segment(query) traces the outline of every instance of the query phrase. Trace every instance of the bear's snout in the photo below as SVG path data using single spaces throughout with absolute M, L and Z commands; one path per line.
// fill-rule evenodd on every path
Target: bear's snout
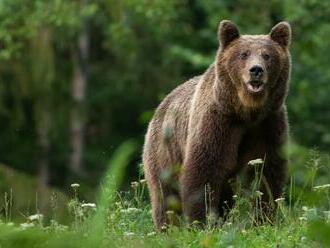
M 250 75 L 253 80 L 257 80 L 261 79 L 261 78 L 263 75 L 264 71 L 262 67 L 257 65 L 256 65 L 251 68 L 249 70 Z

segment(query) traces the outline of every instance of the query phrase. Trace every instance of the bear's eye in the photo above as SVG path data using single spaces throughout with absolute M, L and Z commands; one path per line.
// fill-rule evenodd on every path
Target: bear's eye
M 240 58 L 243 60 L 247 59 L 249 55 L 249 53 L 247 52 L 243 52 L 240 54 Z
M 267 61 L 270 59 L 270 55 L 265 53 L 263 54 L 262 55 L 263 59 Z

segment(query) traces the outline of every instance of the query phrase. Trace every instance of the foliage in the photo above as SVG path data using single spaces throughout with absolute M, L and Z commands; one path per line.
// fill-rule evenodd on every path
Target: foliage
M 92 176 L 79 178 L 92 185 L 96 183 L 104 167 L 107 159 L 119 143 L 129 138 L 135 138 L 141 142 L 147 123 L 160 99 L 178 84 L 192 76 L 202 73 L 213 60 L 218 44 L 216 33 L 218 23 L 222 19 L 231 19 L 239 25 L 242 33 L 267 33 L 274 24 L 283 19 L 291 22 L 293 29 L 293 40 L 292 47 L 293 69 L 288 105 L 293 139 L 307 147 L 317 147 L 324 151 L 330 148 L 329 120 L 327 98 L 330 91 L 328 82 L 330 76 L 328 69 L 330 62 L 327 56 L 323 56 L 330 48 L 327 39 L 330 29 L 328 18 L 330 11 L 329 2 L 307 0 L 302 2 L 297 0 L 281 1 L 247 1 L 243 0 L 227 1 L 176 0 L 164 1 L 160 0 L 146 1 L 127 0 L 123 1 L 104 0 L 92 1 L 69 1 L 59 0 L 45 1 L 37 0 L 30 2 L 19 0 L 5 0 L 0 2 L 0 39 L 2 47 L 0 51 L 1 64 L 0 75 L 0 157 L 1 161 L 13 167 L 35 174 L 38 170 L 37 163 L 42 154 L 38 137 L 44 127 L 50 149 L 46 155 L 51 166 L 51 182 L 56 185 L 64 185 L 73 179 L 68 164 L 68 158 L 70 154 L 70 135 L 68 131 L 70 118 L 70 110 L 74 105 L 70 95 L 73 72 L 73 62 L 72 51 L 84 23 L 88 23 L 90 38 L 89 81 L 84 109 L 86 122 L 86 149 L 83 155 L 84 169 Z M 133 169 L 129 177 L 136 177 L 137 171 Z M 255 16 L 256 7 L 263 10 Z

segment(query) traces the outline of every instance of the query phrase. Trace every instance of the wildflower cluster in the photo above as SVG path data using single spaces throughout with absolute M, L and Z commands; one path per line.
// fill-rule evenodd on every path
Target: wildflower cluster
M 74 219 L 74 224 L 75 228 L 79 228 L 81 225 L 86 219 L 91 217 L 93 213 L 97 210 L 97 207 L 95 203 L 88 203 L 79 201 L 78 192 L 80 186 L 78 183 L 74 183 L 70 185 L 73 190 L 74 196 L 69 202 L 68 205 L 69 212 L 73 215 Z

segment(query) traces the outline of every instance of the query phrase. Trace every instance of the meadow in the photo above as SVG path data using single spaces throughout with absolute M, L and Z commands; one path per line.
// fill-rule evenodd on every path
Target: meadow
M 273 219 L 269 220 L 260 207 L 260 193 L 257 189 L 260 178 L 256 177 L 249 190 L 245 192 L 237 185 L 234 197 L 235 204 L 228 214 L 226 220 L 216 219 L 212 215 L 208 216 L 206 225 L 202 228 L 194 223 L 188 227 L 184 221 L 178 226 L 170 225 L 162 232 L 156 232 L 153 226 L 149 202 L 147 196 L 146 181 L 142 178 L 138 181 L 131 182 L 131 189 L 123 192 L 117 189 L 122 183 L 127 162 L 136 148 L 136 143 L 129 141 L 124 143 L 117 149 L 109 163 L 109 168 L 102 182 L 96 204 L 80 200 L 79 191 L 80 187 L 79 183 L 71 184 L 71 198 L 66 202 L 72 221 L 65 226 L 56 220 L 56 208 L 46 221 L 44 216 L 38 212 L 27 217 L 24 223 L 11 222 L 10 215 L 6 214 L 0 225 L 0 247 L 328 247 L 330 243 L 330 200 L 329 196 L 330 184 L 318 184 L 321 180 L 322 168 L 328 158 L 313 154 L 309 155 L 309 161 L 305 166 L 307 177 L 305 183 L 302 187 L 295 185 L 294 173 L 291 174 L 291 178 L 288 184 L 285 197 L 276 199 L 276 213 Z M 250 161 L 249 166 L 254 166 L 257 171 L 264 164 L 261 159 Z M 6 213 L 10 213 L 10 199 L 4 207 Z M 174 214 L 169 211 L 168 215 Z

